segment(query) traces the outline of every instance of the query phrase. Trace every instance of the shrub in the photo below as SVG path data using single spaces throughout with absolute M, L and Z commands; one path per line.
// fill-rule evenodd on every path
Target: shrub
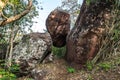
M 16 78 L 16 75 L 10 72 L 5 70 L 6 69 L 0 69 L 0 77 L 1 75 L 0 80 L 16 80 L 17 76 Z

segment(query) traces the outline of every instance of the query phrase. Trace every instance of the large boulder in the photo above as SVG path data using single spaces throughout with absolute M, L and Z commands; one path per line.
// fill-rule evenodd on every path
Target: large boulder
M 31 34 L 24 35 L 22 39 L 19 44 L 14 47 L 13 53 L 12 56 L 13 54 L 12 58 L 15 62 L 16 63 L 20 65 L 20 70 L 21 70 L 20 72 L 28 74 L 31 70 L 35 68 L 36 64 L 37 64 L 41 62 L 46 58 L 45 62 L 46 61 L 52 61 L 53 58 L 52 55 L 48 56 L 51 52 L 51 44 L 52 44 L 50 35 L 47 33 L 29 33 Z
M 109 26 L 109 30 L 107 27 L 106 29 L 106 26 L 108 23 L 111 24 L 109 20 L 111 11 L 110 6 L 112 5 L 109 3 L 100 2 L 94 3 L 90 3 L 89 7 L 87 6 L 86 5 L 86 0 L 84 0 L 83 4 L 82 4 L 80 13 L 77 20 L 75 24 L 75 26 L 71 31 L 69 35 L 67 37 L 67 42 L 66 47 L 67 47 L 66 51 L 67 51 L 65 56 L 67 61 L 74 67 L 77 68 L 85 67 L 86 63 L 90 61 L 95 62 L 95 57 L 97 61 L 98 60 L 97 57 L 101 58 L 100 57 L 100 55 L 104 54 L 104 50 L 103 52 L 99 52 L 99 51 L 107 49 L 110 51 L 111 48 L 107 48 L 106 45 L 109 46 L 104 40 L 104 39 L 107 40 L 106 35 L 107 35 L 111 36 L 107 33 L 106 33 L 108 30 L 108 33 L 111 26 Z M 113 42 L 109 42 L 111 40 L 109 39 L 108 39 L 109 41 L 106 42 L 108 42 L 111 44 Z M 107 55 L 106 51 L 105 52 Z M 106 18 L 105 16 L 106 14 Z
M 70 15 L 65 11 L 56 9 L 54 10 L 49 14 L 47 19 L 46 20 L 46 25 L 47 29 L 51 36 L 53 43 L 54 46 L 57 47 L 63 47 L 66 43 L 66 37 L 68 33 L 70 30 Z

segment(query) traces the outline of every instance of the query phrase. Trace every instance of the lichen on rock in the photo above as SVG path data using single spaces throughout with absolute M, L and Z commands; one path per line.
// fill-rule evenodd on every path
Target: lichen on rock
M 15 62 L 16 63 L 20 65 L 22 67 L 20 67 L 23 71 L 21 72 L 28 71 L 29 71 L 33 69 L 36 65 L 37 64 L 39 64 L 42 57 L 47 50 L 50 54 L 51 50 L 51 46 L 52 42 L 50 37 L 48 33 L 29 33 L 31 34 L 24 35 L 22 39 L 19 43 L 19 44 L 15 46 L 13 51 L 12 58 Z M 48 61 L 52 61 L 53 59 L 53 57 L 52 56 L 48 56 L 46 60 Z

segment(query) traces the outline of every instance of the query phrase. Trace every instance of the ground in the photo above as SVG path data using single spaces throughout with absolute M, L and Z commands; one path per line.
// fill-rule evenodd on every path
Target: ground
M 79 70 L 75 70 L 74 67 L 72 72 L 71 72 L 67 69 L 69 69 L 69 67 L 67 63 L 64 59 L 60 59 L 58 58 L 54 60 L 55 61 L 49 63 L 43 64 L 38 65 L 37 68 L 38 70 L 42 70 L 43 72 L 44 73 L 40 76 L 38 77 L 40 78 L 35 80 L 120 80 L 120 55 L 118 56 L 117 56 L 111 59 L 111 58 L 101 62 L 95 65 L 92 69 L 89 66 L 91 65 L 88 65 L 88 68 Z M 24 77 L 22 78 L 17 79 L 20 80 L 27 80 L 29 79 L 24 79 L 28 77 Z

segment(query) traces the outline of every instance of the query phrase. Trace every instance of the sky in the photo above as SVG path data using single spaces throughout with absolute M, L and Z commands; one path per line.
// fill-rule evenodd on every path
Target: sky
M 38 2 L 39 3 L 38 6 L 42 6 L 43 7 L 43 10 L 39 10 L 39 16 L 34 19 L 34 21 L 36 21 L 37 23 L 34 23 L 32 27 L 32 29 L 34 32 L 44 32 L 44 30 L 46 30 L 45 22 L 47 17 L 48 17 L 48 16 L 52 10 L 54 10 L 57 7 L 61 5 L 61 2 L 62 0 L 38 0 Z M 81 4 L 83 0 L 79 0 L 78 2 Z M 41 2 L 40 1 L 41 1 Z M 40 4 L 41 3 L 41 4 Z

